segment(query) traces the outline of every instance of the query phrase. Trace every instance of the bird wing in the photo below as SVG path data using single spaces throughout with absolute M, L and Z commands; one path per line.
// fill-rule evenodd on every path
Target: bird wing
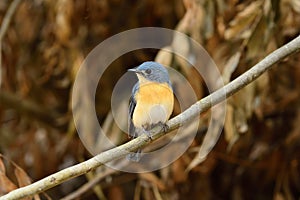
M 132 94 L 129 101 L 128 119 L 128 131 L 129 137 L 134 138 L 136 134 L 135 133 L 135 127 L 133 123 L 133 116 L 134 110 L 136 106 L 136 101 L 135 97 L 137 90 L 138 92 L 139 85 L 140 84 L 136 83 L 133 88 L 132 90 Z

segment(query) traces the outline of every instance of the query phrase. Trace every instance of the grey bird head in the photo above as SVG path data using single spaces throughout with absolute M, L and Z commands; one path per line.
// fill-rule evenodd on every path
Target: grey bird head
M 164 83 L 168 83 L 170 84 L 169 76 L 167 71 L 165 67 L 160 64 L 156 62 L 149 61 L 143 63 L 139 66 L 138 67 L 133 69 L 129 69 L 128 71 L 132 71 L 150 81 L 155 82 Z

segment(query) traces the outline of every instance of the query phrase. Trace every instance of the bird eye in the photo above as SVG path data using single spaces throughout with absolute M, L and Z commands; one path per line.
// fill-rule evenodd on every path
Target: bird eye
M 145 72 L 147 74 L 151 74 L 152 70 L 150 69 L 146 69 Z

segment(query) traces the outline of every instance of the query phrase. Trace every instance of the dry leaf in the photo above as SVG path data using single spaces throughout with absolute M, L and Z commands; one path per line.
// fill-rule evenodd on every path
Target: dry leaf
M 0 195 L 3 195 L 13 190 L 17 189 L 17 187 L 5 174 L 1 173 L 0 174 Z
M 211 151 L 213 147 L 214 147 L 218 140 L 222 131 L 224 123 L 223 121 L 224 113 L 225 115 L 224 103 L 222 103 L 217 105 L 212 109 L 216 109 L 212 112 L 214 112 L 214 114 L 210 120 L 210 123 L 206 134 L 201 145 L 199 150 L 197 154 L 187 168 L 188 172 L 190 170 L 205 160 L 207 156 Z
M 17 189 L 17 187 L 6 175 L 6 168 L 4 164 L 3 159 L 4 158 L 0 153 L 0 196 L 5 194 L 15 189 Z
M 230 100 L 227 106 L 227 110 L 224 130 L 225 128 L 225 139 L 230 142 L 229 143 L 228 148 L 229 146 L 229 150 L 235 142 L 236 142 L 239 137 L 239 134 L 242 133 L 246 132 L 248 128 L 247 123 L 247 117 L 244 117 L 243 111 L 238 109 L 240 109 L 240 107 L 232 105 L 231 101 Z M 226 65 L 226 66 L 223 73 L 223 77 L 226 76 L 226 82 L 229 82 L 230 80 L 231 75 L 234 71 L 238 64 L 241 55 L 238 51 L 238 53 L 231 57 L 231 58 Z M 245 87 L 245 91 L 244 94 L 251 95 L 251 91 L 248 91 Z M 245 99 L 241 100 L 243 103 L 243 100 L 248 101 L 246 100 L 250 100 L 251 103 L 251 98 L 247 99 L 248 98 L 243 98 Z M 233 100 L 233 101 L 235 105 L 236 100 Z
M 247 38 L 251 35 L 252 31 L 252 27 L 255 26 L 257 17 L 258 17 L 259 19 L 262 14 L 262 7 L 263 1 L 253 1 L 250 5 L 241 10 L 236 16 L 230 23 L 230 27 L 225 31 L 224 35 L 225 39 L 229 40 L 238 39 L 243 39 Z
M 16 189 L 19 187 L 23 187 L 27 185 L 31 184 L 31 182 L 30 178 L 25 171 L 21 168 L 15 163 L 9 159 L 4 157 L 0 154 L 0 196 L 6 194 L 11 191 Z M 18 186 L 10 180 L 10 178 L 6 176 L 5 171 L 5 166 L 3 162 L 3 158 L 9 162 L 11 167 L 12 165 L 13 167 L 15 176 L 18 182 Z M 34 195 L 34 197 L 32 197 L 36 200 L 38 200 L 40 199 L 39 195 Z M 30 197 L 26 197 L 28 198 L 22 198 L 25 200 L 29 200 L 33 198 Z M 45 195 L 47 199 L 51 199 L 46 194 Z
M 290 0 L 291 5 L 294 10 L 299 14 L 300 14 L 300 1 L 298 0 Z
M 266 53 L 266 48 L 265 48 L 269 41 L 268 35 L 267 32 L 271 31 L 269 27 L 268 28 L 267 19 L 263 16 L 262 16 L 259 21 L 256 27 L 253 31 L 247 43 L 247 51 L 248 49 L 247 58 L 250 60 L 256 58 L 259 56 L 263 57 L 267 52 Z
M 79 157 L 90 157 L 77 136 L 75 127 L 69 129 L 73 134 L 65 135 L 69 123 L 72 127 L 71 101 L 72 85 L 79 67 L 88 53 L 102 41 L 115 34 L 136 27 L 154 26 L 167 27 L 186 34 L 201 44 L 214 59 L 225 79 L 230 80 L 233 70 L 234 77 L 238 76 L 271 51 L 299 35 L 300 19 L 299 0 L 265 0 L 245 1 L 231 0 L 227 1 L 191 0 L 157 1 L 149 0 L 139 1 L 103 0 L 77 1 L 71 0 L 22 1 L 13 16 L 2 42 L 1 83 L 1 93 L 6 92 L 15 94 L 19 98 L 29 98 L 43 107 L 59 111 L 58 118 L 62 125 L 58 127 L 46 121 L 44 125 L 38 121 L 38 115 L 29 119 L 20 109 L 19 103 L 12 106 L 2 101 L 0 107 L 0 149 L 18 163 L 22 163 L 35 175 L 34 179 L 39 179 L 58 169 L 62 161 L 70 157 L 74 161 Z M 190 149 L 182 156 L 183 164 L 179 160 L 163 169 L 164 174 L 157 177 L 166 187 L 165 191 L 159 190 L 154 183 L 144 180 L 130 180 L 122 185 L 117 182 L 105 182 L 106 190 L 112 192 L 121 189 L 125 197 L 130 196 L 128 188 L 136 184 L 136 199 L 195 199 L 200 197 L 206 199 L 222 198 L 253 199 L 260 197 L 264 199 L 297 199 L 299 192 L 299 125 L 299 107 L 300 75 L 299 54 L 294 54 L 276 65 L 267 73 L 265 78 L 256 81 L 253 88 L 249 88 L 233 97 L 228 105 L 224 136 L 218 140 L 218 146 L 201 165 L 195 167 L 184 182 L 186 174 L 182 174 L 182 167 L 189 165 L 195 153 L 199 152 L 203 130 L 208 120 L 209 110 L 201 120 L 202 125 L 193 143 L 194 150 Z M 111 138 L 115 139 L 122 136 L 113 121 L 113 117 L 108 112 L 110 93 L 113 87 L 112 78 L 118 77 L 130 66 L 135 66 L 146 60 L 152 60 L 157 50 L 144 49 L 130 52 L 111 64 L 119 67 L 107 76 L 102 76 L 99 87 L 103 85 L 106 89 L 98 93 L 97 98 L 109 99 L 96 105 L 97 117 L 106 130 L 113 132 Z M 191 82 L 199 98 L 208 93 L 203 81 L 196 78 L 188 63 L 182 62 L 171 53 L 163 50 L 172 49 L 172 43 L 157 54 L 156 61 L 168 66 L 177 67 L 181 65 L 185 75 Z M 1 191 L 18 187 L 13 170 L 26 184 L 26 175 L 18 175 L 18 171 L 8 160 L 0 159 Z M 98 131 L 87 118 L 79 122 L 79 129 L 87 133 L 87 145 L 107 146 L 97 141 Z M 40 145 L 34 132 L 44 128 L 48 150 L 58 149 L 61 138 L 67 137 L 69 142 L 63 145 L 63 153 L 48 155 Z M 180 51 L 192 62 L 199 62 L 195 57 L 198 53 L 187 41 L 174 39 L 179 42 L 174 50 Z M 195 129 L 187 127 L 172 148 L 161 154 L 161 161 L 171 155 L 186 143 L 183 139 Z M 94 100 L 85 97 L 89 95 L 85 88 L 81 88 L 80 96 L 75 103 L 79 116 L 91 112 L 81 106 Z M 240 51 L 239 70 L 234 70 L 234 64 L 225 70 L 226 61 L 236 53 Z M 1 21 L 13 1 L 0 1 Z M 176 90 L 184 95 L 188 93 L 180 81 L 174 81 Z M 235 145 L 232 153 L 225 153 L 228 143 L 233 144 L 238 137 L 240 141 Z M 94 194 L 87 192 L 81 198 L 88 199 L 93 198 Z M 207 152 L 208 146 L 212 144 L 208 136 L 204 146 Z M 82 184 L 82 179 L 75 179 L 75 185 Z M 219 123 L 215 125 L 211 132 L 218 130 Z M 58 193 L 63 192 L 63 187 L 56 187 Z M 176 106 L 174 115 L 182 111 Z M 209 68 L 204 76 L 211 76 Z M 146 147 L 155 147 L 155 142 Z M 240 134 L 248 129 L 247 135 Z M 46 156 L 48 162 L 41 162 Z M 211 139 L 216 141 L 216 136 Z M 219 152 L 224 152 L 222 157 Z
M 222 73 L 223 80 L 224 84 L 226 84 L 230 82 L 231 76 L 232 74 L 236 69 L 239 63 L 241 55 L 241 52 L 238 52 L 236 53 L 232 56 L 231 57 L 227 62 L 225 65 L 224 69 Z
M 229 99 L 228 104 L 228 110 L 226 114 L 225 127 L 225 139 L 229 142 L 228 149 L 230 149 L 237 140 L 239 138 L 240 134 L 243 134 L 248 131 L 248 125 L 247 121 L 251 116 L 254 110 L 253 106 L 255 91 L 255 83 L 252 83 L 244 88 L 236 94 Z
M 224 107 L 224 103 L 222 103 L 211 109 L 214 110 L 214 116 L 212 116 L 211 123 L 206 134 L 199 150 L 197 154 L 189 165 L 187 169 L 188 170 L 190 170 L 205 160 L 208 154 L 211 150 L 218 140 L 224 125 L 223 120 L 223 119 L 225 112 Z M 241 56 L 240 52 L 238 52 L 235 54 L 230 58 L 223 71 L 223 78 L 224 84 L 228 83 L 230 79 L 231 75 L 235 70 L 238 65 Z M 225 120 L 225 129 L 227 124 Z
M 73 7 L 73 1 L 65 0 L 59 0 L 58 2 L 57 0 L 56 9 L 57 14 L 56 17 L 56 26 L 55 32 L 58 39 L 62 44 L 68 44 L 70 41 L 70 36 L 72 33 L 72 27 L 71 20 L 73 13 L 74 8 Z
M 155 58 L 155 62 L 157 62 L 165 66 L 171 66 L 173 57 L 172 48 L 170 47 L 166 47 L 162 49 L 161 49 L 157 54 Z
M 31 184 L 31 182 L 30 178 L 25 171 L 16 165 L 15 166 L 14 172 L 18 182 L 19 187 L 23 187 L 27 185 Z
M 1 173 L 5 174 L 6 172 L 4 164 L 2 159 L 2 155 L 0 153 L 0 175 Z

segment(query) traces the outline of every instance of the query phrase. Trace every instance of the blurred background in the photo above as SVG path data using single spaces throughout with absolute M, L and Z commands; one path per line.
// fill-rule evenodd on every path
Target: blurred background
M 74 125 L 71 107 L 72 86 L 78 69 L 89 52 L 106 38 L 129 29 L 148 26 L 162 27 L 177 30 L 188 35 L 203 46 L 211 56 L 219 68 L 225 83 L 240 75 L 271 52 L 300 34 L 300 0 L 213 0 L 142 0 L 138 1 L 106 0 L 23 0 L 0 0 L 1 39 L 0 87 L 0 196 L 18 187 L 28 184 L 67 167 L 88 159 L 91 155 L 82 144 L 76 132 Z M 200 128 L 191 146 L 185 154 L 169 166 L 155 172 L 136 174 L 120 172 L 104 167 L 77 178 L 73 179 L 53 188 L 40 195 L 42 199 L 127 199 L 273 199 L 300 199 L 300 102 L 300 53 L 284 59 L 257 80 L 227 100 L 225 126 L 217 125 L 216 129 L 223 128 L 220 138 L 207 138 L 218 142 L 204 160 L 199 159 L 200 149 L 203 140 L 206 135 L 207 123 L 211 117 L 209 111 L 201 116 Z M 182 72 L 191 83 L 199 99 L 209 94 L 204 81 L 187 62 L 170 53 L 153 49 L 144 49 L 125 54 L 113 62 L 100 80 L 96 98 L 96 108 L 99 121 L 118 145 L 128 140 L 113 121 L 110 110 L 112 89 L 120 77 L 129 69 L 149 60 L 155 60 Z M 174 39 L 168 48 L 182 49 L 183 53 L 192 59 L 196 53 L 189 41 Z M 98 145 L 101 151 L 110 148 L 99 141 Z M 173 116 L 180 114 L 180 110 L 176 105 Z M 184 92 L 176 83 L 174 89 Z M 5 28 L 5 18 L 11 20 Z M 16 9 L 8 9 L 13 5 Z

